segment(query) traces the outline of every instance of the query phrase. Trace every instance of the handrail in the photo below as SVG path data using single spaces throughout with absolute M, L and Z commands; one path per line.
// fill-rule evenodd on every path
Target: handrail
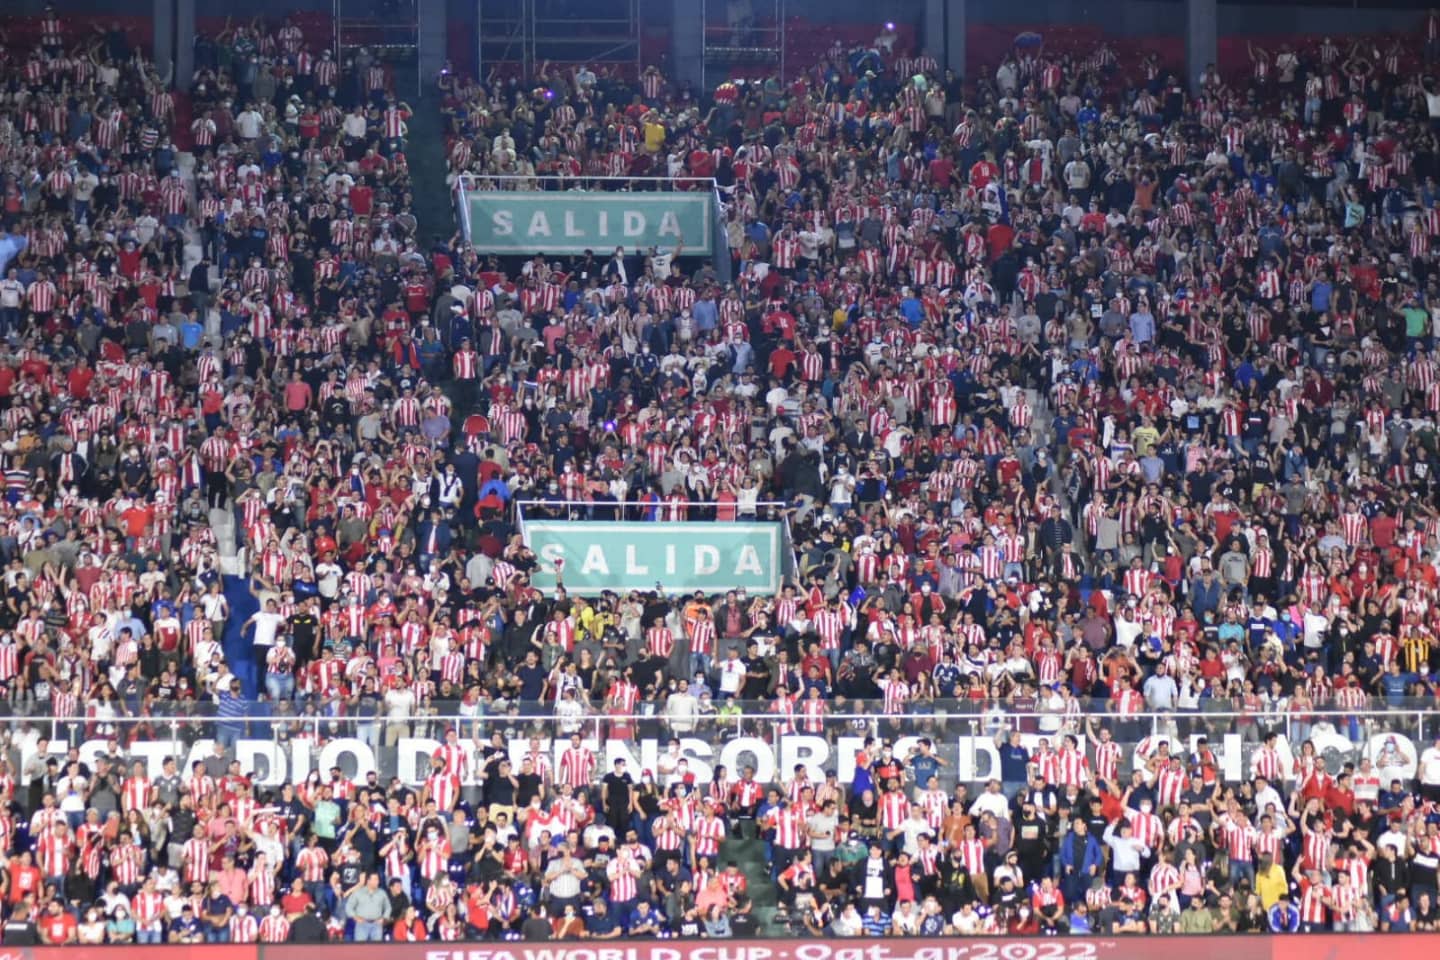
M 628 18 L 579 18 L 575 19 L 557 18 L 538 18 L 533 21 L 536 26 L 547 25 L 563 25 L 567 27 L 576 28 L 583 26 L 598 26 L 616 24 L 630 25 L 632 21 Z
M 1014 709 L 1000 702 L 983 705 L 984 701 L 928 701 L 922 711 L 895 712 L 884 709 L 879 698 L 871 698 L 878 709 L 858 712 L 829 708 L 821 718 L 828 724 L 877 721 L 935 719 L 960 722 L 1002 719 L 1008 724 L 1025 726 L 1058 720 L 1070 724 L 1109 721 L 1119 718 L 1138 723 L 1190 719 L 1200 722 L 1235 720 L 1243 723 L 1301 721 L 1306 723 L 1382 719 L 1392 723 L 1402 716 L 1423 717 L 1440 715 L 1434 702 L 1420 701 L 1381 710 L 1373 707 L 1354 710 L 1315 707 L 1296 715 L 1283 710 L 1257 713 L 1233 710 L 1151 711 L 1122 715 L 1112 712 L 1092 711 L 1073 714 Z M 273 701 L 252 700 L 249 706 L 266 708 L 262 711 L 232 716 L 196 713 L 185 715 L 154 715 L 97 719 L 88 716 L 16 715 L 8 718 L 9 725 L 40 722 L 125 725 L 207 722 L 230 723 L 258 722 L 271 723 L 283 719 L 349 724 L 388 721 L 383 715 L 375 718 L 277 713 Z M 518 719 L 558 719 L 551 704 L 523 702 L 508 705 L 517 712 L 423 715 L 426 722 L 474 722 L 508 724 Z M 742 706 L 739 713 L 708 715 L 702 718 L 772 723 L 784 719 L 775 701 L 734 701 Z M 611 712 L 590 707 L 577 719 L 620 724 L 665 720 L 664 712 Z M 299 703 L 310 699 L 301 693 Z M 315 702 L 327 702 L 321 697 L 314 697 Z
M 552 174 L 535 174 L 531 175 L 476 173 L 469 171 L 461 171 L 456 174 L 457 180 L 467 180 L 472 181 L 485 180 L 509 182 L 514 181 L 536 182 L 553 181 L 571 183 L 579 181 L 596 182 L 631 183 L 635 182 L 672 184 L 679 182 L 710 185 L 712 189 L 719 187 L 715 178 L 688 176 L 678 177 L 593 175 L 583 174 L 575 176 Z
M 513 501 L 518 506 L 568 507 L 613 508 L 636 506 L 660 509 L 669 509 L 672 505 L 665 501 L 654 502 L 630 500 L 617 501 L 613 503 L 584 500 L 559 500 L 525 499 Z M 737 506 L 736 502 L 732 501 L 688 500 L 678 506 L 684 507 Z M 782 500 L 765 500 L 755 502 L 755 507 L 771 507 L 788 508 L 793 504 Z

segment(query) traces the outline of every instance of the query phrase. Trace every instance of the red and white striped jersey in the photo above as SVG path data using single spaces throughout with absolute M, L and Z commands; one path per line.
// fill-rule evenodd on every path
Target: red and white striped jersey
M 1240 825 L 1226 816 L 1222 823 L 1222 837 L 1232 861 L 1241 862 L 1253 862 L 1253 849 L 1257 833 L 1254 827 L 1248 824 Z
M 701 818 L 692 828 L 694 836 L 695 852 L 696 856 L 707 856 L 713 858 L 718 855 L 720 846 L 726 835 L 726 829 L 724 820 L 717 816 L 707 816 Z
M 290 930 L 290 921 L 282 914 L 280 915 L 268 915 L 259 923 L 258 936 L 259 942 L 266 943 L 287 943 Z
M 317 845 L 313 847 L 304 847 L 296 855 L 295 866 L 303 880 L 307 883 L 318 883 L 324 881 L 329 862 L 329 856 L 325 849 Z
M 640 865 L 628 851 L 621 851 L 606 867 L 611 903 L 627 903 L 636 899 L 638 892 L 637 876 L 640 871 Z
M 898 830 L 910 815 L 911 805 L 909 800 L 902 791 L 895 790 L 884 793 L 880 798 L 880 818 L 882 828 L 886 830 Z
M 1174 888 L 1180 882 L 1180 873 L 1174 865 L 1162 859 L 1153 867 L 1148 883 L 1148 890 L 1152 898 Z
M 235 943 L 255 943 L 258 938 L 259 924 L 255 917 L 248 913 L 243 914 L 237 913 L 231 917 L 228 926 L 230 942 Z
M 1327 909 L 1325 903 L 1330 891 L 1323 883 L 1313 883 L 1304 877 L 1300 881 L 1300 890 L 1301 894 L 1299 906 L 1302 924 L 1324 924 L 1327 917 Z

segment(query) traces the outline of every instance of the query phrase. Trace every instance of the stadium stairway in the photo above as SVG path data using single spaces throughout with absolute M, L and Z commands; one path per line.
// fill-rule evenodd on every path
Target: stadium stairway
M 227 575 L 222 577 L 223 591 L 230 607 L 230 612 L 221 641 L 226 663 L 230 665 L 233 673 L 241 681 L 242 691 L 247 699 L 254 700 L 263 690 L 254 666 L 253 648 L 249 635 L 243 633 L 242 628 L 249 617 L 259 610 L 259 602 L 250 592 L 248 576 Z
M 789 932 L 789 927 L 782 922 L 777 924 L 774 919 L 777 910 L 778 890 L 771 880 L 765 854 L 764 841 L 754 837 L 738 838 L 732 835 L 722 844 L 718 866 L 722 867 L 734 861 L 748 881 L 748 891 L 753 904 L 753 915 L 757 924 L 757 936 L 782 935 Z
M 408 154 L 413 194 L 413 211 L 417 220 L 417 249 L 428 252 L 436 236 L 448 241 L 454 230 L 454 213 L 446 178 L 446 146 L 442 122 L 440 98 L 432 90 L 426 90 L 413 105 L 414 111 L 407 125 Z

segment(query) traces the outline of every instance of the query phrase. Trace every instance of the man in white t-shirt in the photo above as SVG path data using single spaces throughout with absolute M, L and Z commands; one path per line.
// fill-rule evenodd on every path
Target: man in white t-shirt
M 1424 750 L 1420 755 L 1418 763 L 1418 777 L 1422 795 L 1424 799 L 1432 802 L 1440 801 L 1440 736 L 1437 736 L 1432 746 Z
M 264 125 L 264 116 L 252 105 L 235 117 L 235 131 L 242 141 L 252 141 L 258 138 Z
M 222 591 L 220 583 L 216 581 L 210 585 L 208 592 L 201 596 L 199 603 L 203 616 L 211 625 L 213 639 L 218 642 L 222 640 L 225 623 L 229 616 L 230 610 L 228 600 Z
M 1431 80 L 1422 80 L 1422 87 L 1425 96 L 1427 107 L 1427 115 L 1432 120 L 1440 119 L 1440 92 L 1436 91 Z
M 21 318 L 21 308 L 25 292 L 25 285 L 19 281 L 17 269 L 11 268 L 4 279 L 0 281 L 0 335 L 12 329 L 18 329 Z
M 682 255 L 684 241 L 677 239 L 676 245 L 671 253 L 661 253 L 658 248 L 652 248 L 650 263 L 653 275 L 656 281 L 663 283 L 671 275 L 671 264 Z
M 266 669 L 268 657 L 285 622 L 285 617 L 279 613 L 275 599 L 267 599 L 262 609 L 251 616 L 241 628 L 241 634 L 253 628 L 252 649 L 258 676 L 263 676 Z
M 415 695 L 412 689 L 400 682 L 397 678 L 383 698 L 387 719 L 384 742 L 387 747 L 397 745 L 399 740 L 409 735 L 409 719 L 413 713 L 415 705 Z
M 740 656 L 740 648 L 732 646 L 727 653 L 726 659 L 722 660 L 719 666 L 719 688 L 723 698 L 734 698 L 738 696 L 746 675 L 746 668 Z

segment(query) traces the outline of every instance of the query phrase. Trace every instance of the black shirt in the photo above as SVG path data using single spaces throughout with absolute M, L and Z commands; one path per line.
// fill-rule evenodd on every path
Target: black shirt
M 3 942 L 7 945 L 23 946 L 28 945 L 37 945 L 39 941 L 36 925 L 32 921 L 11 919 L 5 922 L 3 929 Z
M 328 937 L 325 925 L 313 912 L 308 911 L 292 923 L 290 933 L 290 941 L 294 943 L 323 943 L 327 941 Z
M 529 941 L 546 941 L 552 938 L 552 929 L 550 923 L 543 918 L 532 916 L 524 922 L 521 933 L 524 940 Z
M 547 675 L 546 671 L 540 666 L 526 666 L 520 666 L 516 673 L 521 683 L 520 698 L 525 701 L 532 702 L 540 700 Z
M 364 872 L 360 863 L 353 862 L 348 862 L 341 865 L 339 870 L 342 889 L 348 889 L 359 883 Z
M 542 785 L 540 775 L 533 773 L 527 774 L 522 773 L 514 775 L 519 782 L 519 788 L 516 794 L 515 804 L 520 807 L 528 807 L 531 798 L 540 794 Z
M 771 671 L 763 657 L 744 657 L 747 675 L 742 690 L 742 698 L 750 700 L 762 699 L 767 695 Z M 752 677 L 751 674 L 760 674 Z
M 293 646 L 302 658 L 309 658 L 314 652 L 314 643 L 319 623 L 314 614 L 308 611 L 304 611 L 294 614 L 289 621 L 293 637 Z
M 486 779 L 484 792 L 487 805 L 513 806 L 516 804 L 517 791 L 516 786 L 509 777 L 498 775 Z
M 612 771 L 603 778 L 602 785 L 605 789 L 607 797 L 605 805 L 607 811 L 624 812 L 628 811 L 632 786 L 632 782 L 628 774 L 618 774 Z

